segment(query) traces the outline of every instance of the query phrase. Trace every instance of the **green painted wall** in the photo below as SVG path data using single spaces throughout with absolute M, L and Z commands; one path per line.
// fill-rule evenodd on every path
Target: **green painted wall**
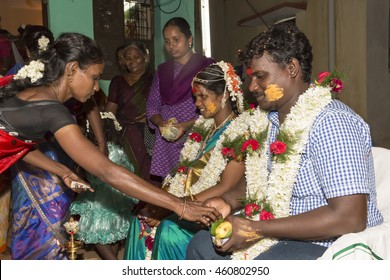
M 52 31 L 56 38 L 61 32 L 78 32 L 83 34 L 92 38 L 94 37 L 93 26 L 93 0 L 48 0 L 48 15 L 49 27 Z M 186 0 L 159 0 L 158 2 L 154 0 L 154 22 L 155 30 L 154 34 L 155 62 L 154 60 L 156 66 L 165 61 L 167 58 L 164 51 L 164 42 L 162 34 L 162 29 L 166 22 L 173 17 L 183 17 L 188 21 L 194 35 L 194 8 L 195 10 L 194 1 Z M 104 93 L 108 94 L 108 89 L 110 81 L 106 80 L 100 80 L 100 86 Z
M 48 15 L 49 27 L 55 36 L 57 36 L 63 32 L 78 32 L 90 37 L 93 38 L 93 21 L 92 4 L 92 0 L 48 0 Z
M 49 27 L 53 33 L 55 37 L 56 37 L 63 32 L 76 32 L 81 33 L 91 38 L 94 38 L 93 23 L 93 7 L 92 0 L 48 0 L 48 15 Z M 101 80 L 99 84 L 102 90 L 106 94 L 108 94 L 108 89 L 110 81 L 106 80 Z

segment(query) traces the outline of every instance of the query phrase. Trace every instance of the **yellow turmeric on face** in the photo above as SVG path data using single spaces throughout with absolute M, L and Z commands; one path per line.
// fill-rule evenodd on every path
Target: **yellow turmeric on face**
M 277 84 L 269 84 L 266 89 L 265 92 L 265 94 L 267 101 L 275 101 L 283 97 L 284 93 L 284 89 L 279 87 Z
M 210 103 L 205 104 L 206 110 L 211 113 L 214 113 L 215 112 L 217 108 L 214 102 L 210 102 Z

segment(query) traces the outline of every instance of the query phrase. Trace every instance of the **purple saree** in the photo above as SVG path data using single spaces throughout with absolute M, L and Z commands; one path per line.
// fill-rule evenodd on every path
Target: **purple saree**
M 154 78 L 151 91 L 147 103 L 147 115 L 148 121 L 153 115 L 160 114 L 164 120 L 175 117 L 178 122 L 184 122 L 198 117 L 198 113 L 195 106 L 192 96 L 191 83 L 194 76 L 202 69 L 215 62 L 213 59 L 194 53 L 186 65 L 182 65 L 172 60 L 170 60 L 160 65 Z M 187 134 L 183 135 L 180 139 L 174 142 L 168 142 L 162 138 L 160 132 L 156 129 L 156 140 L 152 156 L 151 170 L 149 171 L 154 175 L 164 177 L 170 173 L 171 169 L 175 167 L 179 159 L 180 152 L 183 147 Z M 156 128 L 150 123 L 152 128 Z

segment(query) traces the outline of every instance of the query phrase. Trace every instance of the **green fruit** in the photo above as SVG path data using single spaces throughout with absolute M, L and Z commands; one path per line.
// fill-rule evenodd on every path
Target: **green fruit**
M 216 229 L 220 224 L 224 222 L 224 219 L 220 219 L 218 220 L 213 223 L 212 224 L 210 228 L 210 234 L 213 236 L 217 235 L 216 234 Z

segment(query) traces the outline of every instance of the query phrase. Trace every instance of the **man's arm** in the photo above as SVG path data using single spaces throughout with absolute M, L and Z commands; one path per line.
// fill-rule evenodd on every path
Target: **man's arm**
M 231 189 L 223 194 L 219 197 L 215 197 L 205 200 L 205 204 L 211 207 L 215 207 L 222 215 L 223 217 L 227 217 L 229 215 L 234 213 L 239 210 L 243 207 L 242 203 L 240 201 L 241 198 L 245 197 L 246 191 L 246 181 L 245 176 L 242 176 L 236 185 Z
M 363 231 L 366 227 L 367 215 L 367 195 L 363 194 L 356 194 L 329 199 L 328 205 L 323 206 L 307 212 L 292 216 L 270 220 L 254 221 L 234 216 L 230 216 L 226 219 L 231 222 L 233 226 L 233 234 L 229 241 L 217 249 L 222 252 L 230 252 L 245 248 L 263 238 L 295 239 L 300 240 L 324 240 L 340 236 L 347 233 Z

